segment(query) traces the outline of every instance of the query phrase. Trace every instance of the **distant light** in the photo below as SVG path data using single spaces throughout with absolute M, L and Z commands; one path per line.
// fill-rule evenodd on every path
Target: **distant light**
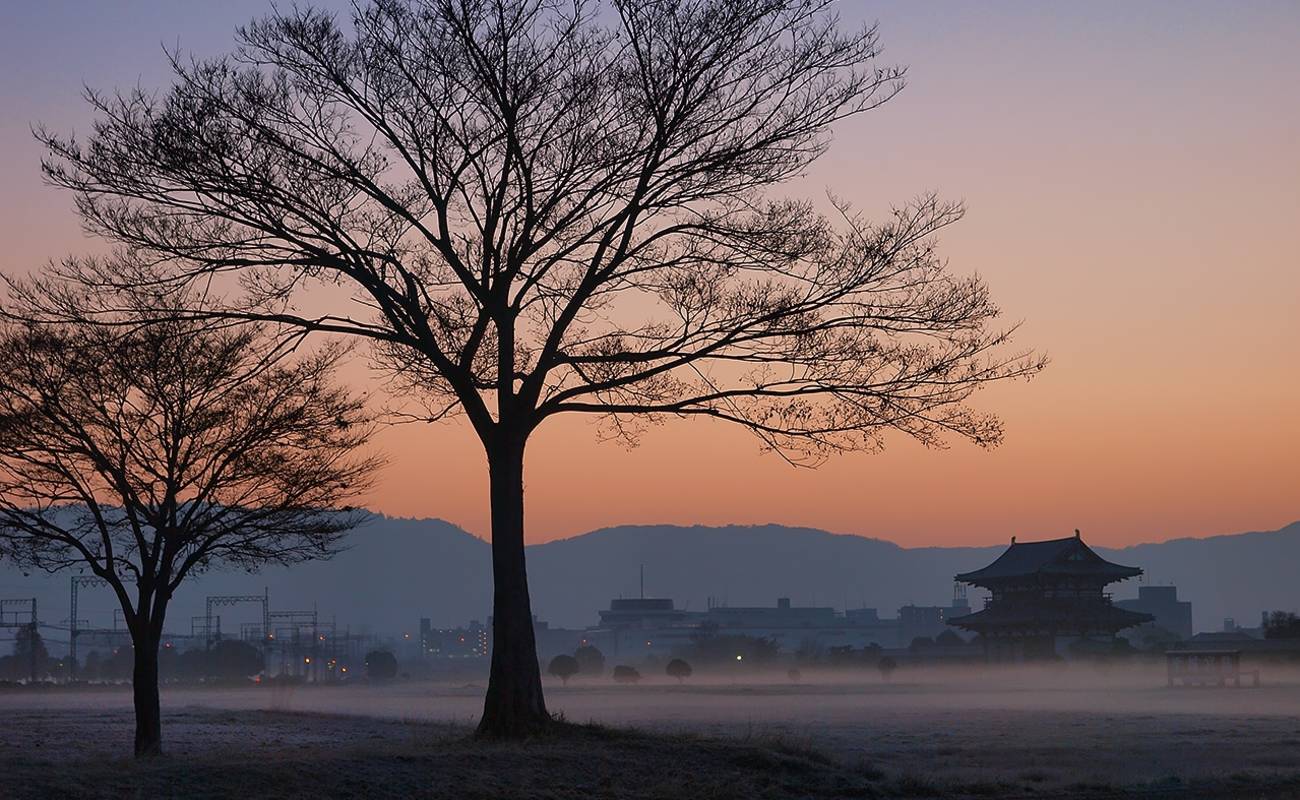
M 411 638 L 409 633 L 404 633 L 403 635 L 404 639 L 410 640 L 409 639 Z
M 743 661 L 743 655 L 737 655 L 736 658 L 737 661 Z
M 651 646 L 652 644 L 653 643 L 649 640 L 646 641 L 646 646 Z
M 311 658 L 309 657 L 304 657 L 304 663 L 309 664 L 311 663 Z
M 340 671 L 344 673 L 348 672 L 348 668 L 346 667 L 342 667 Z

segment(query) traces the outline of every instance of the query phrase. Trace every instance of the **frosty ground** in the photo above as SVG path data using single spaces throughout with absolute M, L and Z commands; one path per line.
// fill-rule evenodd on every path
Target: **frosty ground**
M 520 744 L 486 744 L 469 738 L 483 688 L 476 683 L 173 689 L 164 691 L 166 757 L 141 767 L 130 763 L 130 693 L 117 688 L 0 691 L 5 723 L 0 730 L 0 797 L 94 796 L 393 797 L 774 797 L 1300 797 L 1300 676 L 1273 671 L 1260 688 L 1167 689 L 1158 670 L 1068 670 L 961 673 L 915 672 L 886 683 L 867 675 L 812 675 L 799 684 L 755 674 L 623 687 L 597 678 L 548 687 L 548 704 L 572 724 L 541 740 Z

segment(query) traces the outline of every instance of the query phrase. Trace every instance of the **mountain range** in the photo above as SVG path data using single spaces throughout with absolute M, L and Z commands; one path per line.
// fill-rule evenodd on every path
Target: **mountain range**
M 527 548 L 534 613 L 557 628 L 593 625 L 612 598 L 639 596 L 643 568 L 645 596 L 674 598 L 678 606 L 698 611 L 713 601 L 733 605 L 773 605 L 778 597 L 789 597 L 795 605 L 878 608 L 882 617 L 893 617 L 901 604 L 948 605 L 953 593 L 952 576 L 990 563 L 1007 546 L 906 548 L 880 539 L 783 526 L 658 526 L 617 526 Z M 207 594 L 270 594 L 272 610 L 311 610 L 358 631 L 391 634 L 415 631 L 422 616 L 442 628 L 488 618 L 491 596 L 489 544 L 443 520 L 391 518 L 376 514 L 350 536 L 348 549 L 331 560 L 249 573 L 215 571 L 182 586 L 169 613 L 168 631 L 188 633 L 191 617 L 203 614 Z M 1300 607 L 1300 524 L 1278 530 L 1095 549 L 1109 560 L 1145 569 L 1143 580 L 1178 586 L 1180 598 L 1192 601 L 1195 630 L 1218 630 L 1227 616 L 1244 625 L 1256 625 L 1261 611 Z M 36 597 L 42 623 L 64 625 L 69 609 L 69 575 L 24 574 L 9 565 L 0 565 L 0 598 Z M 111 627 L 113 599 L 106 589 L 82 588 L 78 616 L 94 627 Z M 226 631 L 258 617 L 253 605 L 220 608 Z M 1139 583 L 1132 580 L 1111 587 L 1116 598 L 1136 596 Z M 57 630 L 46 635 L 57 642 Z

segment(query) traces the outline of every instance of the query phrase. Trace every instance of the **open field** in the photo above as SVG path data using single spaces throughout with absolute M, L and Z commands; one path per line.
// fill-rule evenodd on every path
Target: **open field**
M 609 728 L 568 728 L 563 734 L 523 745 L 483 744 L 466 739 L 480 700 L 481 686 L 401 683 L 385 687 L 315 687 L 214 690 L 178 689 L 164 693 L 166 758 L 141 768 L 130 765 L 130 695 L 119 688 L 0 692 L 6 723 L 0 731 L 0 758 L 6 777 L 0 795 L 220 796 L 639 797 L 1145 797 L 1300 797 L 1300 682 L 1274 678 L 1258 689 L 1168 690 L 1155 672 L 1113 673 L 1073 672 L 1002 673 L 958 679 L 938 672 L 902 675 L 894 682 L 813 679 L 802 684 L 712 682 L 621 687 L 597 680 L 549 689 L 548 703 L 572 723 L 596 722 Z

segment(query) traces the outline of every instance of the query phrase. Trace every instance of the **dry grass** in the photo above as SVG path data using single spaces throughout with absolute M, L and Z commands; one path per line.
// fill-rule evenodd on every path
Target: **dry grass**
M 34 732 L 49 724 L 48 734 L 85 736 L 80 742 L 36 737 L 27 748 L 11 727 L 0 755 L 5 774 L 0 796 L 18 798 L 84 797 L 89 798 L 481 798 L 653 800 L 780 798 L 1078 798 L 1217 797 L 1285 798 L 1300 795 L 1300 777 L 1237 775 L 1217 781 L 1187 782 L 1177 779 L 1126 787 L 1080 782 L 1068 786 L 1046 785 L 1051 777 L 1030 772 L 1004 780 L 952 784 L 919 774 L 899 774 L 869 763 L 848 764 L 817 749 L 811 741 L 757 735 L 721 738 L 561 723 L 547 734 L 526 742 L 486 742 L 474 739 L 467 728 L 455 725 L 362 719 L 324 714 L 187 709 L 167 716 L 171 754 L 142 764 L 123 757 L 130 721 L 121 714 L 71 715 L 47 712 L 16 721 Z

